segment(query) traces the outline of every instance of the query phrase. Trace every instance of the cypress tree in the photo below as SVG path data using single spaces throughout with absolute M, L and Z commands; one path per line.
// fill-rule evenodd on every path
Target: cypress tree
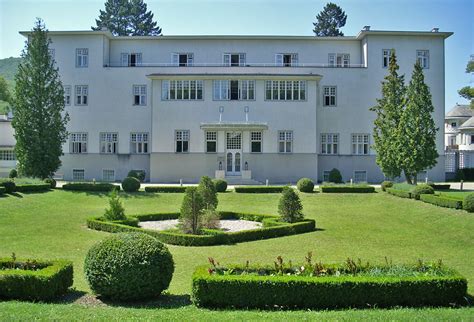
M 315 34 L 315 36 L 345 36 L 340 30 L 346 23 L 347 16 L 343 10 L 339 6 L 331 2 L 326 4 L 322 11 L 316 16 L 317 22 L 313 23 L 314 27 L 313 31 Z

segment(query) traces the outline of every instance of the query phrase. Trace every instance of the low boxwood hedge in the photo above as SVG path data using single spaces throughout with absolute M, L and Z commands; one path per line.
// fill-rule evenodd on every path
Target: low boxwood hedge
M 359 276 L 355 275 L 314 277 L 309 276 L 244 274 L 240 275 L 231 275 L 209 274 L 209 266 L 202 266 L 197 268 L 193 275 L 192 300 L 196 305 L 201 307 L 222 308 L 220 307 L 274 309 L 275 307 L 294 308 L 315 308 L 319 309 L 356 307 L 365 308 L 369 306 L 385 307 L 400 306 L 434 306 L 458 304 L 462 303 L 467 291 L 467 280 L 454 271 L 442 276 L 409 276 L 405 277 L 393 276 Z M 245 270 L 243 266 L 231 268 Z
M 98 183 L 84 182 L 81 182 L 77 183 L 67 183 L 62 186 L 63 190 L 77 191 L 81 191 L 102 192 L 109 192 L 113 190 L 113 189 L 120 190 L 120 186 L 115 185 L 111 183 Z
M 311 219 L 306 219 L 302 221 L 294 223 L 280 223 L 277 216 L 231 212 L 219 212 L 222 219 L 242 219 L 262 222 L 265 227 L 257 229 L 235 232 L 213 234 L 197 235 L 187 234 L 171 231 L 160 231 L 135 227 L 116 222 L 109 222 L 99 217 L 89 218 L 86 225 L 91 229 L 114 233 L 123 232 L 143 232 L 151 235 L 163 242 L 169 244 L 185 246 L 206 246 L 224 244 L 232 244 L 242 242 L 272 238 L 303 233 L 310 232 L 315 230 L 315 221 Z M 151 221 L 173 219 L 179 218 L 179 213 L 162 213 L 137 215 L 133 216 L 140 221 Z
M 40 192 L 49 191 L 51 188 L 51 184 L 49 183 L 44 183 L 40 184 L 17 184 L 16 187 L 16 191 L 19 192 Z
M 426 194 L 422 194 L 421 196 L 420 194 L 420 200 L 424 202 L 447 208 L 461 209 L 463 208 L 463 204 L 461 200 L 445 197 L 437 195 Z
M 149 186 L 145 187 L 145 189 L 146 192 L 155 193 L 184 193 L 186 188 L 185 186 Z
M 320 187 L 321 192 L 326 193 L 371 193 L 375 192 L 375 188 L 371 186 L 361 185 L 324 185 Z
M 428 185 L 429 185 L 435 190 L 448 190 L 452 187 L 451 186 L 450 184 L 440 184 L 428 183 Z
M 5 194 L 6 190 L 5 187 L 1 186 L 0 187 L 0 195 L 1 195 Z
M 12 263 L 12 259 L 1 258 L 0 261 L 0 298 L 11 299 L 41 301 L 45 301 L 53 299 L 66 293 L 68 289 L 73 283 L 73 266 L 71 262 L 60 260 L 47 261 L 41 260 L 35 260 L 39 268 L 35 270 L 27 269 L 8 269 Z M 16 264 L 27 261 L 15 260 Z
M 387 187 L 386 192 L 388 192 L 388 193 L 398 197 L 405 198 L 412 198 L 411 193 L 410 191 L 405 190 L 401 190 L 393 188 L 388 188 Z
M 237 193 L 281 193 L 283 190 L 284 186 L 236 186 L 233 190 Z

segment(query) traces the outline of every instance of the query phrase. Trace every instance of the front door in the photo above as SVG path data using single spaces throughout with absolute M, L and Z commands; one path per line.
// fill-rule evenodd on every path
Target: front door
M 230 176 L 237 176 L 241 174 L 242 146 L 242 132 L 227 132 L 226 135 L 226 174 Z

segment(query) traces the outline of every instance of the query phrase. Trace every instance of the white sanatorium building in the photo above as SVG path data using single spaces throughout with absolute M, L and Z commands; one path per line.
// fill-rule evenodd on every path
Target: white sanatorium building
M 357 36 L 338 37 L 290 36 L 114 36 L 108 31 L 50 31 L 51 51 L 60 72 L 66 95 L 66 109 L 71 118 L 67 128 L 71 135 L 63 149 L 62 166 L 58 172 L 67 180 L 121 180 L 131 170 L 144 170 L 150 182 L 194 182 L 204 175 L 227 178 L 236 182 L 252 182 L 289 183 L 306 176 L 316 181 L 326 180 L 329 170 L 337 167 L 345 180 L 380 182 L 384 177 L 375 161 L 375 151 L 371 148 L 374 113 L 369 111 L 380 95 L 382 78 L 386 75 L 390 51 L 395 48 L 401 72 L 409 82 L 415 60 L 420 60 L 424 68 L 425 79 L 431 90 L 436 124 L 440 129 L 436 142 L 440 156 L 437 166 L 428 172 L 429 180 L 444 180 L 444 72 L 445 68 L 444 41 L 452 32 L 373 31 L 365 27 Z

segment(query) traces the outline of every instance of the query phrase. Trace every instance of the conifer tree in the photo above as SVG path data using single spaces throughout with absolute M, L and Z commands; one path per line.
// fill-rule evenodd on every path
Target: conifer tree
M 16 145 L 15 150 L 17 156 L 19 169 L 26 176 L 38 177 L 43 179 L 51 176 L 61 165 L 62 145 L 67 137 L 66 125 L 70 117 L 64 111 L 64 92 L 58 71 L 49 52 L 50 41 L 43 21 L 39 18 L 36 22 L 22 55 L 22 61 L 15 76 L 16 85 L 15 90 L 15 95 L 13 100 L 14 114 L 12 125 L 15 130 Z
M 346 23 L 347 16 L 343 10 L 339 6 L 331 2 L 326 4 L 322 11 L 316 16 L 317 22 L 313 23 L 314 27 L 313 31 L 315 34 L 315 36 L 345 36 L 340 30 Z
M 432 115 L 434 109 L 429 88 L 424 81 L 424 77 L 422 68 L 419 62 L 416 62 L 410 82 L 407 88 L 405 107 L 401 116 L 398 128 L 398 162 L 403 170 L 408 183 L 417 184 L 417 173 L 431 168 L 435 166 L 437 162 L 438 155 L 436 147 L 436 135 L 437 129 Z

